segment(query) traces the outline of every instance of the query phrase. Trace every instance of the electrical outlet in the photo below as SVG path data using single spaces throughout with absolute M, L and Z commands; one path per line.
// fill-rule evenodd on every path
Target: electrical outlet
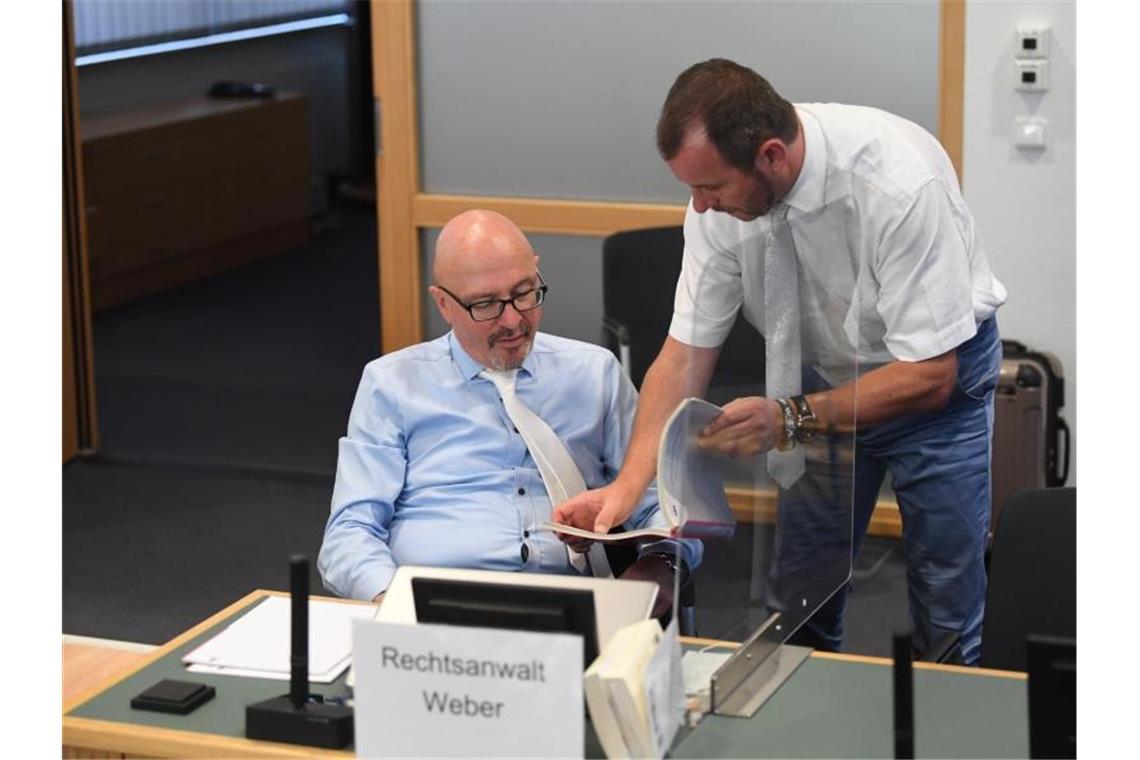
M 1048 28 L 1027 28 L 1016 31 L 1016 45 L 1015 58 L 1030 58 L 1034 59 L 1047 58 L 1049 53 L 1050 34 Z
M 1041 92 L 1049 89 L 1049 72 L 1048 61 L 1040 59 L 1017 59 L 1014 63 L 1015 89 L 1023 91 L 1032 91 Z

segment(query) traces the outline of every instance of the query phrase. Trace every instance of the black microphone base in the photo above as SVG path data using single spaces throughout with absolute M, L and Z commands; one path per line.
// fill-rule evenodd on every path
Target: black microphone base
M 300 708 L 295 707 L 289 695 L 278 697 L 246 706 L 246 738 L 337 749 L 345 747 L 353 741 L 353 709 L 347 706 L 316 701 L 306 703 Z

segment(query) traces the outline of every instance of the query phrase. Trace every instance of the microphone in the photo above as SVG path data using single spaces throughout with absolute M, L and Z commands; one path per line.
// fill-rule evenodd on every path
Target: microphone
M 346 747 L 353 739 L 353 707 L 325 702 L 320 694 L 310 694 L 308 676 L 309 562 L 306 556 L 298 554 L 290 557 L 291 621 L 290 690 L 288 694 L 246 705 L 246 738 L 301 744 L 336 749 Z
M 308 672 L 308 602 L 309 590 L 308 559 L 303 555 L 295 554 L 290 559 L 291 617 L 291 663 L 290 698 L 295 709 L 302 709 L 308 700 L 309 693 Z

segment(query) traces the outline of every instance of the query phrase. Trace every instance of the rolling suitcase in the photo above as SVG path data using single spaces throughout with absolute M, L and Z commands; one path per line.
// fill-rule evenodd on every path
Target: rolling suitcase
M 1024 344 L 1014 341 L 1002 340 L 1003 358 L 994 399 L 995 415 L 993 436 L 991 534 L 1002 508 L 1009 496 L 1023 489 L 1059 486 L 1064 484 L 1068 476 L 1070 451 L 1070 430 L 1058 411 L 1063 404 L 1063 374 L 1059 360 L 1050 353 L 1029 351 Z

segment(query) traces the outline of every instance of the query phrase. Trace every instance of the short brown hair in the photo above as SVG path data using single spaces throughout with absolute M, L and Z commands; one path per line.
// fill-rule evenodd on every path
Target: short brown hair
M 757 149 L 764 141 L 776 136 L 788 143 L 796 139 L 798 120 L 793 106 L 779 95 L 765 79 L 754 71 L 727 59 L 715 58 L 691 66 L 679 75 L 669 91 L 657 125 L 657 144 L 661 156 L 668 161 L 677 155 L 686 136 L 692 128 L 703 127 L 710 141 L 729 164 L 746 171 L 753 169 Z

